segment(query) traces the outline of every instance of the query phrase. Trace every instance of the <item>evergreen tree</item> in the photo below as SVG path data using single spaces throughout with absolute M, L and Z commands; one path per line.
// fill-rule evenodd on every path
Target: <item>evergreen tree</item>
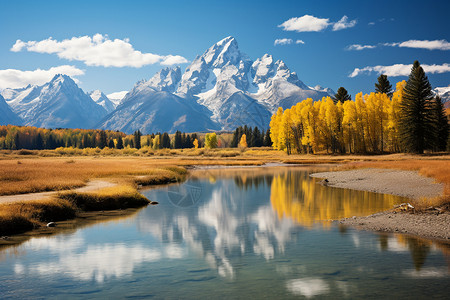
M 272 143 L 270 135 L 270 129 L 267 129 L 264 139 L 264 146 L 268 146 L 266 147 L 272 146 Z
M 381 74 L 378 78 L 378 83 L 375 83 L 375 92 L 378 93 L 383 93 L 389 96 L 390 97 L 392 97 L 393 93 L 392 85 L 390 83 L 387 77 L 387 75 Z
M 108 143 L 108 147 L 112 149 L 115 148 L 113 139 L 110 139 Z
M 344 103 L 345 101 L 350 100 L 351 100 L 351 96 L 349 95 L 347 90 L 343 87 L 339 87 L 338 91 L 337 92 L 334 97 L 335 103 L 340 102 Z
M 182 147 L 182 137 L 181 132 L 177 130 L 175 134 L 174 141 L 174 149 L 181 149 Z
M 439 96 L 436 95 L 434 105 L 435 117 L 437 128 L 437 140 L 436 147 L 438 151 L 446 151 L 450 128 L 449 121 L 445 112 L 444 104 Z
M 15 145 L 13 149 L 14 149 L 18 150 L 22 148 L 20 141 L 19 134 L 20 133 L 16 133 L 14 137 L 14 143 Z
M 36 135 L 35 144 L 35 149 L 40 150 L 42 150 L 44 148 L 44 144 L 42 136 L 39 132 L 37 136 Z
M 433 97 L 432 88 L 424 71 L 419 62 L 415 61 L 412 68 L 406 85 L 404 89 L 403 97 L 400 106 L 400 112 L 399 129 L 400 139 L 406 152 L 423 153 L 425 149 L 432 149 L 436 142 L 436 128 L 435 113 L 433 107 Z
M 164 132 L 162 136 L 161 144 L 161 148 L 170 148 L 170 138 L 167 132 Z
M 119 149 L 123 149 L 124 147 L 123 139 L 122 136 L 119 136 L 117 140 L 117 143 L 116 148 Z
M 107 147 L 107 136 L 105 131 L 103 129 L 101 132 L 101 146 L 102 150 L 103 148 Z
M 140 149 L 141 147 L 141 138 L 142 134 L 141 134 L 140 130 L 138 130 L 134 132 L 133 136 L 133 140 L 134 148 Z

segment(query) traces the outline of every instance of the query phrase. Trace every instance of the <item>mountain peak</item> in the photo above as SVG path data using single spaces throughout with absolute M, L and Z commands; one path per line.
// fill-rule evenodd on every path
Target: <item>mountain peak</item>
M 179 66 L 173 68 L 168 67 L 163 69 L 158 72 L 148 81 L 148 85 L 155 88 L 156 90 L 161 91 L 174 92 L 178 83 L 180 82 L 181 78 L 181 70 Z
M 56 74 L 49 83 L 49 84 L 54 86 L 59 85 L 73 86 L 77 86 L 78 87 L 75 82 L 70 76 L 63 74 Z
M 215 44 L 210 47 L 202 56 L 208 66 L 212 66 L 216 68 L 222 68 L 225 64 L 229 63 L 233 65 L 237 65 L 240 61 L 242 56 L 241 52 L 239 50 L 238 44 L 235 38 L 230 36 L 221 40 Z

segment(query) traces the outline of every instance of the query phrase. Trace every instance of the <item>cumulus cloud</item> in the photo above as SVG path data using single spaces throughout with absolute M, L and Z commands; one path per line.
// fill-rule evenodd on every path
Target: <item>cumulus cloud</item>
M 411 73 L 412 64 L 396 64 L 388 66 L 369 66 L 362 68 L 355 68 L 349 76 L 352 78 L 364 74 L 368 75 L 374 72 L 379 74 L 383 74 L 394 77 L 397 76 L 407 76 Z M 426 64 L 421 65 L 425 72 L 430 74 L 450 72 L 450 64 L 444 63 L 446 64 L 438 65 L 435 64 L 431 65 L 424 65 Z
M 348 50 L 353 50 L 360 51 L 366 49 L 373 49 L 377 47 L 373 45 L 368 45 L 352 44 L 354 45 L 350 45 L 345 49 Z
M 284 38 L 282 39 L 276 39 L 274 42 L 275 47 L 277 45 L 288 45 L 293 43 L 293 40 L 292 39 Z
M 355 20 L 351 20 L 349 21 L 348 17 L 344 15 L 338 22 L 332 22 L 327 18 L 319 18 L 309 15 L 305 15 L 301 17 L 295 17 L 288 20 L 277 26 L 282 28 L 286 31 L 307 32 L 317 32 L 322 31 L 328 27 L 332 25 L 332 30 L 335 31 L 353 27 L 356 25 L 357 21 Z
M 316 32 L 321 31 L 328 27 L 332 23 L 330 23 L 328 18 L 319 18 L 309 15 L 305 15 L 301 17 L 295 17 L 288 20 L 284 22 L 277 27 L 282 27 L 285 31 L 308 32 Z
M 296 39 L 296 44 L 304 44 L 306 43 L 302 40 L 298 39 L 297 41 Z
M 55 40 L 51 37 L 41 41 L 25 41 L 17 40 L 10 50 L 14 52 L 18 52 L 23 50 L 40 53 L 55 54 L 60 58 L 71 60 L 81 61 L 90 66 L 117 67 L 132 67 L 139 68 L 146 65 L 159 63 L 163 65 L 169 65 L 189 62 L 184 57 L 177 55 L 170 55 L 164 56 L 151 53 L 144 53 L 133 48 L 128 39 L 109 39 L 108 35 L 96 34 L 92 37 L 88 36 L 74 37 L 60 41 Z
M 69 65 L 61 65 L 63 66 L 53 67 L 47 70 L 38 69 L 30 71 L 25 71 L 14 69 L 10 69 L 0 70 L 0 89 L 9 88 L 19 88 L 29 85 L 27 84 L 36 85 L 41 85 L 49 81 L 57 74 L 65 74 L 72 77 L 77 76 L 84 75 L 84 71 L 73 66 Z
M 345 14 L 339 21 L 333 24 L 333 31 L 344 30 L 342 29 L 350 28 L 355 26 L 357 22 L 358 21 L 354 20 L 349 21 L 347 16 Z

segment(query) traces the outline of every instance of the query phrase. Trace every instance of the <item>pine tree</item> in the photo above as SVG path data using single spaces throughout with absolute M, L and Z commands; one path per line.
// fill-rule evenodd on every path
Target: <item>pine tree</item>
M 117 142 L 116 148 L 119 149 L 123 149 L 124 147 L 122 136 L 119 136 Z
M 264 139 L 264 146 L 270 147 L 271 145 L 272 147 L 272 143 L 270 135 L 270 129 L 267 129 Z
M 113 139 L 110 139 L 108 143 L 108 148 L 114 149 L 112 148 L 114 148 L 114 143 Z
M 41 134 L 39 132 L 38 135 L 36 137 L 35 144 L 35 148 L 38 150 L 42 150 L 44 145 L 43 144 L 43 139 Z
M 437 128 L 437 140 L 436 147 L 438 151 L 445 151 L 447 148 L 447 140 L 448 142 L 450 128 L 449 121 L 445 112 L 444 104 L 439 96 L 436 95 L 434 105 L 435 117 Z
M 337 92 L 334 97 L 335 103 L 337 102 L 341 102 L 343 103 L 348 100 L 351 100 L 351 96 L 349 95 L 347 90 L 343 87 L 339 87 L 338 91 Z
M 161 148 L 170 148 L 170 138 L 167 132 L 164 132 L 162 136 L 161 143 Z
M 375 92 L 378 93 L 383 93 L 389 96 L 390 97 L 392 97 L 393 93 L 392 85 L 390 83 L 387 77 L 387 75 L 381 74 L 378 78 L 378 83 L 375 83 Z
M 423 153 L 425 149 L 432 149 L 435 145 L 437 140 L 435 115 L 433 107 L 433 97 L 432 88 L 424 71 L 419 62 L 415 61 L 412 68 L 406 85 L 404 89 L 403 98 L 400 107 L 400 114 L 399 127 L 400 139 L 404 148 L 408 152 L 419 153 Z
M 141 138 L 142 134 L 141 134 L 140 130 L 138 130 L 134 132 L 133 138 L 133 142 L 134 148 L 139 149 L 141 148 Z
M 175 134 L 174 141 L 174 148 L 177 149 L 181 149 L 182 147 L 182 137 L 181 132 L 177 130 Z

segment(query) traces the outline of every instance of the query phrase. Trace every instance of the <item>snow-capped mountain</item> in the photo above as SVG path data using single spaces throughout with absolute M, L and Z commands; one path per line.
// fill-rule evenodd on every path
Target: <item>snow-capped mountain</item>
M 180 67 L 172 68 L 167 68 L 163 69 L 156 73 L 148 82 L 149 86 L 153 87 L 156 91 L 165 91 L 173 93 L 181 79 L 181 71 Z
M 0 94 L 0 125 L 22 125 L 22 120 L 14 113 L 6 102 L 6 100 Z
M 115 92 L 107 95 L 108 99 L 112 102 L 114 103 L 115 107 L 116 107 L 121 104 L 121 103 L 123 99 L 126 95 L 129 92 L 127 91 L 122 91 L 118 92 Z
M 161 131 L 173 132 L 180 130 L 188 132 L 214 130 L 233 130 L 239 125 L 257 126 L 263 129 L 268 129 L 271 115 L 280 107 L 287 108 L 307 98 L 317 99 L 335 94 L 331 89 L 318 86 L 310 87 L 304 84 L 298 77 L 296 73 L 291 71 L 283 61 L 275 59 L 267 53 L 254 61 L 240 51 L 236 40 L 230 36 L 214 44 L 201 55 L 197 56 L 182 74 L 180 67 L 162 69 L 149 79 L 137 82 L 131 91 L 114 93 L 107 96 L 97 90 L 86 95 L 69 76 L 57 75 L 48 83 L 42 86 L 30 86 L 20 89 L 3 89 L 2 94 L 15 113 L 24 120 L 24 124 L 45 127 L 71 127 L 90 128 L 94 127 L 124 131 L 130 133 L 138 129 L 145 133 Z
M 165 91 L 160 91 L 150 86 L 151 84 L 147 81 L 140 81 L 135 86 L 125 97 L 115 111 L 107 116 L 97 124 L 96 128 L 118 130 L 128 133 L 131 133 L 139 129 L 142 133 L 171 132 L 178 130 L 186 132 L 191 132 L 220 129 L 219 124 L 214 123 L 210 118 L 206 109 L 198 104 L 193 100 L 180 98 L 179 96 Z
M 267 128 L 270 121 L 270 116 L 280 106 L 287 108 L 300 101 L 307 98 L 319 99 L 330 95 L 331 89 L 318 89 L 309 87 L 299 80 L 295 72 L 291 72 L 283 61 L 275 61 L 272 56 L 267 54 L 253 62 L 248 56 L 240 51 L 236 40 L 232 37 L 227 37 L 209 48 L 203 55 L 197 57 L 185 71 L 176 93 L 183 98 L 192 98 L 209 109 L 212 113 L 212 119 L 222 125 L 222 129 L 229 130 L 234 129 L 236 123 L 243 125 L 256 126 Z M 245 105 L 235 105 L 236 99 L 251 99 L 252 110 L 247 111 Z M 238 119 L 231 123 L 226 120 Z M 248 114 L 244 122 L 242 116 Z
M 450 108 L 450 86 L 446 86 L 448 87 L 438 87 L 433 90 L 434 93 L 440 96 L 440 97 L 446 108 Z
M 99 90 L 95 90 L 87 94 L 93 99 L 95 103 L 96 103 L 104 108 L 108 114 L 109 113 L 112 112 L 116 107 L 115 103 L 110 100 L 106 95 Z
M 7 89 L 2 92 L 2 95 L 6 95 L 8 104 L 16 114 L 23 119 L 24 125 L 51 128 L 63 127 L 64 128 L 92 128 L 100 119 L 106 115 L 106 110 L 101 106 L 95 103 L 88 95 L 83 92 L 69 76 L 59 74 L 54 76 L 51 81 L 41 86 L 28 86 L 25 88 L 13 90 Z

